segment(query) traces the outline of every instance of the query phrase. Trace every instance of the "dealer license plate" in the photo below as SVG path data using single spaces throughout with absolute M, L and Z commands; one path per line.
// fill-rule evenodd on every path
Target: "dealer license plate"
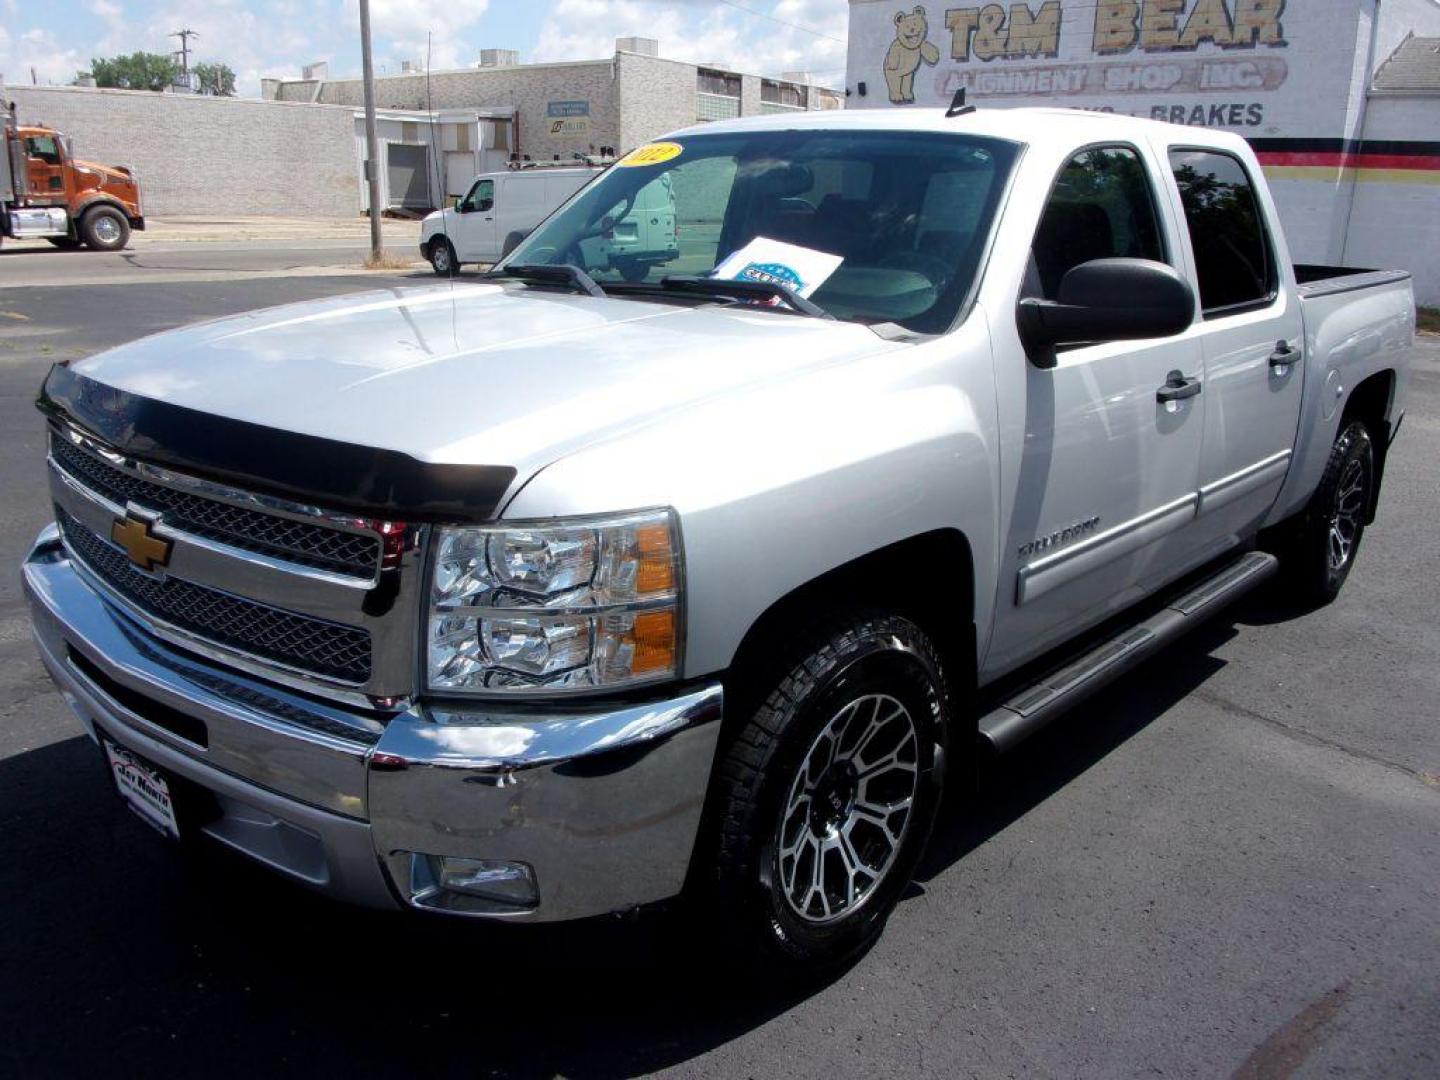
M 105 740 L 104 749 L 119 792 L 129 807 L 148 823 L 167 836 L 178 840 L 180 836 L 172 797 L 167 780 L 152 767 L 129 751 Z

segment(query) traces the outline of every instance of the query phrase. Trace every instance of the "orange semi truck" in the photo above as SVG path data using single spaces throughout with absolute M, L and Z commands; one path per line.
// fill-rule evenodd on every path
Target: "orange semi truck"
M 41 126 L 20 126 L 13 102 L 0 113 L 0 239 L 45 239 L 58 248 L 85 246 L 96 251 L 115 251 L 127 246 L 132 229 L 145 229 L 138 178 L 127 166 L 106 166 L 74 158 L 69 139 L 56 130 Z

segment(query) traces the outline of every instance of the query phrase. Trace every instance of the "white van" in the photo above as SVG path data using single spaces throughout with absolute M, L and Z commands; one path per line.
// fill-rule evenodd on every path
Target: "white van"
M 629 203 L 618 203 L 610 212 L 610 227 L 592 241 L 582 243 L 587 259 L 605 263 L 629 282 L 643 280 L 652 267 L 673 261 L 679 254 L 673 178 L 666 172 L 638 190 Z
M 520 169 L 478 175 L 464 197 L 455 207 L 429 214 L 422 223 L 421 252 L 440 276 L 451 276 L 463 263 L 493 263 L 507 253 L 544 218 L 598 173 L 600 168 L 580 166 L 573 167 Z

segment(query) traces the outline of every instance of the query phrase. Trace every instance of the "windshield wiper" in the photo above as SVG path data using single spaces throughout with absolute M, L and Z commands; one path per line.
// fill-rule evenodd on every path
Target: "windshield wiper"
M 566 285 L 578 292 L 594 297 L 603 297 L 607 294 L 584 270 L 572 264 L 523 264 L 506 266 L 499 274 L 526 282 L 546 284 Z
M 743 300 L 762 300 L 779 299 L 798 313 L 813 317 L 834 320 L 833 316 L 818 305 L 780 283 L 717 278 L 700 276 L 672 276 L 663 277 L 660 285 L 669 290 L 710 295 Z

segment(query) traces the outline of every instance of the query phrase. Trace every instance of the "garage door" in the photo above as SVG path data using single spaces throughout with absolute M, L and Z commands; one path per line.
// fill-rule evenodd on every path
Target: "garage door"
M 411 145 L 391 143 L 387 145 L 387 165 L 389 194 L 388 206 L 398 208 L 430 209 L 434 207 L 428 188 L 427 178 L 426 149 L 425 145 Z

